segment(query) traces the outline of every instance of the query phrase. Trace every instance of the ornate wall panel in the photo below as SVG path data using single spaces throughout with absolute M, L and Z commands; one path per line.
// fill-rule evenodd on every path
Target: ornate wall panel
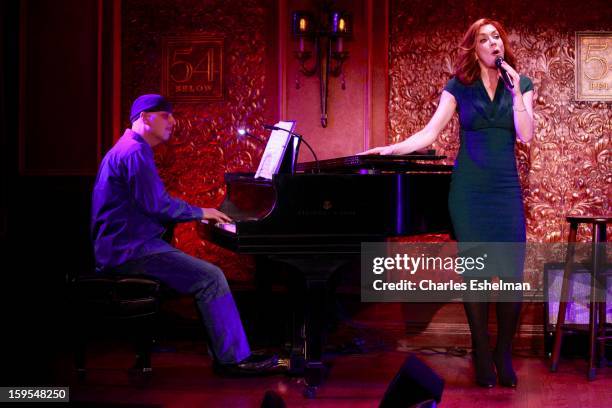
M 511 44 L 517 57 L 520 72 L 530 77 L 534 83 L 536 134 L 529 144 L 518 143 L 516 153 L 526 208 L 528 241 L 555 242 L 567 239 L 568 227 L 564 219 L 565 215 L 610 213 L 612 178 L 610 155 L 612 128 L 612 111 L 610 103 L 574 102 L 574 31 L 610 30 L 612 10 L 608 2 L 600 0 L 581 2 L 563 1 L 552 3 L 543 0 L 508 2 L 496 0 L 484 4 L 474 1 L 444 1 L 432 3 L 422 0 L 391 0 L 389 69 L 390 73 L 389 120 L 389 142 L 399 141 L 422 128 L 435 111 L 444 84 L 450 79 L 456 55 L 456 47 L 464 32 L 473 21 L 484 16 L 500 20 L 509 32 Z M 435 147 L 448 156 L 447 162 L 452 164 L 458 149 L 458 121 L 456 115 L 435 143 Z M 586 229 L 579 231 L 580 240 L 586 240 L 591 232 Z
M 206 1 L 184 0 L 174 1 L 126 0 L 123 7 L 123 91 L 122 100 L 123 124 L 128 125 L 127 115 L 132 99 L 141 93 L 160 92 L 161 70 L 161 37 L 192 34 L 207 34 L 225 37 L 226 99 L 220 102 L 175 104 L 177 124 L 171 142 L 157 149 L 156 158 L 160 174 L 171 194 L 201 207 L 213 207 L 219 204 L 225 193 L 224 172 L 255 171 L 263 146 L 249 139 L 236 140 L 236 127 L 248 125 L 256 135 L 263 137 L 259 132 L 263 123 L 268 123 L 274 119 L 277 66 L 274 56 L 275 14 L 275 2 L 262 0 L 210 0 Z M 178 226 L 175 236 L 177 246 L 189 253 L 220 265 L 232 279 L 243 280 L 253 269 L 253 261 L 247 257 L 237 257 L 208 242 L 202 242 L 197 236 L 192 222 Z

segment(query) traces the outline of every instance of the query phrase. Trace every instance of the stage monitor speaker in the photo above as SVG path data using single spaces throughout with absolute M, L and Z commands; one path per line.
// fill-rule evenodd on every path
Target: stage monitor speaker
M 591 276 L 590 271 L 583 267 L 575 267 L 569 279 L 568 306 L 565 321 L 566 325 L 576 325 L 577 328 L 583 328 L 580 326 L 588 326 L 589 322 L 589 314 L 590 284 Z M 558 263 L 550 263 L 545 265 L 544 269 L 544 278 L 545 292 L 547 301 L 545 305 L 545 331 L 554 331 L 558 316 L 564 270 L 564 264 Z M 606 322 L 612 322 L 612 270 L 606 268 Z
M 380 404 L 380 408 L 421 407 L 435 407 L 441 400 L 444 387 L 444 380 L 429 367 L 415 356 L 412 353 L 404 362 L 402 366 L 389 385 Z
M 590 284 L 591 275 L 588 269 L 580 265 L 576 265 L 573 272 L 570 276 L 569 282 L 568 303 L 565 324 L 566 329 L 571 329 L 564 336 L 562 356 L 586 355 L 588 348 L 588 337 L 590 289 Z M 561 293 L 561 288 L 565 265 L 561 263 L 549 263 L 544 265 L 544 286 L 545 290 L 544 319 L 545 344 L 546 352 L 550 356 L 554 339 L 554 333 L 558 316 Z M 612 270 L 608 265 L 605 269 L 606 279 L 606 324 L 612 323 Z M 606 356 L 612 356 L 612 350 L 606 348 Z
M 271 390 L 265 392 L 260 408 L 286 408 L 286 404 L 284 400 L 281 395 Z

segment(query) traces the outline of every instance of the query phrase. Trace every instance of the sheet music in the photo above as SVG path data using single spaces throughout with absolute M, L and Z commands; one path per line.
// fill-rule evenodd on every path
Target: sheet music
M 284 155 L 287 145 L 292 138 L 290 133 L 280 130 L 273 130 L 270 136 L 256 173 L 255 174 L 255 178 L 262 178 L 270 180 L 272 179 L 273 174 L 277 173 Z M 292 132 L 295 125 L 295 121 L 280 121 L 275 124 L 275 126 L 286 130 Z

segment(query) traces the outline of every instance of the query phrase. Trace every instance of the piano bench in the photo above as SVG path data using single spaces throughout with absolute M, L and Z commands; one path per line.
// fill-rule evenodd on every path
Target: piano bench
M 71 286 L 72 307 L 74 311 L 75 365 L 79 379 L 84 379 L 86 375 L 85 365 L 87 344 L 93 339 L 95 334 L 112 333 L 126 333 L 135 344 L 136 352 L 136 360 L 133 368 L 135 373 L 147 375 L 151 374 L 151 349 L 153 338 L 153 329 L 156 325 L 159 311 L 160 283 L 152 279 L 132 276 L 114 275 L 96 275 L 75 278 Z

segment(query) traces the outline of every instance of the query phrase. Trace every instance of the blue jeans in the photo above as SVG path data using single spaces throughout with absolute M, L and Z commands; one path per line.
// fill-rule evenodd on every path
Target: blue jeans
M 176 250 L 174 251 L 154 254 L 130 261 L 104 272 L 120 274 L 147 276 L 157 280 L 181 294 L 190 294 L 194 297 L 210 341 L 210 349 L 215 359 L 222 364 L 236 363 L 248 357 L 251 353 L 241 320 L 232 295 L 226 279 L 221 269 L 210 263 Z

